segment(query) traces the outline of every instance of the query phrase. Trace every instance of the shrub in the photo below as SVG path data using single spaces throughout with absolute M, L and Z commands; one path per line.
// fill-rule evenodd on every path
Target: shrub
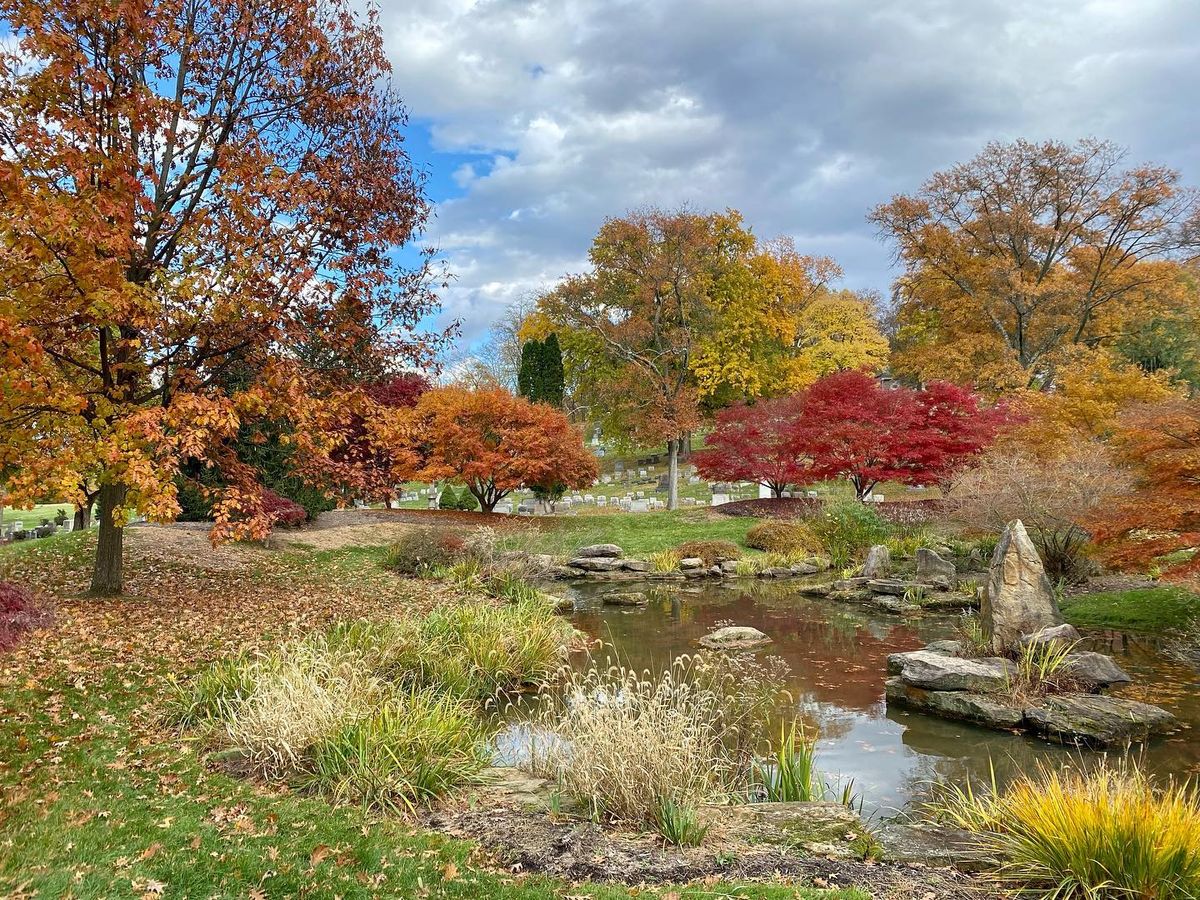
M 455 486 L 448 484 L 443 488 L 439 500 L 439 508 L 448 510 L 477 511 L 480 507 L 478 502 L 465 485 L 460 490 L 456 490 Z
M 1161 788 L 1134 765 L 1114 766 L 1104 761 L 1089 773 L 1053 771 L 1041 765 L 1035 773 L 1020 775 L 1005 791 L 977 792 L 970 788 L 951 788 L 933 805 L 934 814 L 977 833 L 983 849 L 1000 861 L 999 877 L 1026 893 L 1047 898 L 1102 900 L 1151 900 L 1190 900 L 1200 895 L 1200 796 L 1194 786 L 1170 783 Z
M 1008 522 L 1018 518 L 1024 523 L 1052 582 L 1064 579 L 1070 582 L 1083 580 L 1090 568 L 1088 554 L 1090 535 L 1079 523 L 1129 490 L 1129 475 L 1114 464 L 1104 446 L 1083 442 L 1064 455 L 1045 459 L 1032 450 L 1008 447 L 990 452 L 972 469 L 958 477 L 951 491 L 951 516 L 969 533 L 1000 534 Z
M 459 532 L 434 528 L 416 528 L 407 532 L 390 547 L 385 562 L 385 566 L 402 574 L 419 575 L 434 567 L 450 565 L 464 556 L 466 549 L 466 540 Z
M 883 543 L 889 535 L 886 523 L 866 504 L 854 501 L 844 501 L 827 507 L 823 513 L 811 521 L 810 526 L 835 567 L 845 566 L 856 560 L 872 545 Z
M 274 525 L 294 527 L 304 524 L 308 518 L 306 510 L 297 503 L 280 495 L 268 488 L 263 490 L 263 509 L 271 518 Z
M 712 566 L 723 560 L 736 560 L 741 557 L 742 551 L 734 542 L 725 540 L 694 540 L 683 543 L 676 548 L 676 553 L 681 559 L 693 557 L 702 559 L 707 566 Z
M 26 632 L 49 625 L 52 620 L 50 611 L 38 603 L 33 594 L 28 589 L 8 581 L 0 581 L 0 652 L 14 647 Z
M 808 524 L 800 522 L 780 521 L 766 521 L 758 524 L 749 529 L 745 538 L 746 545 L 756 550 L 786 554 L 814 554 L 823 550 L 823 545 Z

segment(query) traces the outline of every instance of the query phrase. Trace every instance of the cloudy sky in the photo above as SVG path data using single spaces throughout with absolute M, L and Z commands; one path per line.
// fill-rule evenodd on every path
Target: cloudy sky
M 1196 0 L 718 0 L 560 0 L 382 0 L 383 23 L 398 90 L 412 112 L 412 154 L 428 171 L 438 216 L 427 237 L 440 249 L 456 279 L 444 297 L 444 318 L 462 318 L 465 342 L 479 341 L 504 305 L 585 266 L 588 243 L 604 219 L 641 205 L 741 210 L 759 235 L 791 234 L 802 251 L 831 255 L 843 265 L 846 287 L 887 290 L 894 275 L 889 250 L 864 221 L 873 205 L 917 186 L 932 171 L 970 157 L 989 139 L 1104 137 L 1128 146 L 1131 163 L 1151 161 L 1174 165 L 1193 184 L 1200 183 L 1200 136 L 1195 95 L 1200 82 L 1200 2 Z

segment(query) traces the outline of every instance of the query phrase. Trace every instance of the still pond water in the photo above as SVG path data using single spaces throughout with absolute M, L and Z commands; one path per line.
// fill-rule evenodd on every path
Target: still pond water
M 1100 754 L 1055 746 L 1027 737 L 949 721 L 887 705 L 883 696 L 888 654 L 916 649 L 933 640 L 955 637 L 955 614 L 940 614 L 904 619 L 859 606 L 806 597 L 793 584 L 739 580 L 696 583 L 582 583 L 568 589 L 576 604 L 573 624 L 604 643 L 623 665 L 659 672 L 677 656 L 697 651 L 696 641 L 722 623 L 757 627 L 775 641 L 756 653 L 781 657 L 791 669 L 784 686 L 793 699 L 796 715 L 819 730 L 818 764 L 829 779 L 852 779 L 867 812 L 884 817 L 912 808 L 924 798 L 932 781 L 990 778 L 991 766 L 1001 781 L 1033 768 L 1038 760 L 1087 764 Z M 1094 649 L 1111 654 L 1135 681 L 1119 694 L 1160 705 L 1177 715 L 1186 728 L 1174 735 L 1132 751 L 1153 771 L 1187 777 L 1200 775 L 1200 661 L 1175 652 L 1157 639 L 1105 631 L 1085 633 Z M 602 594 L 608 591 L 646 590 L 653 597 L 647 607 L 633 608 L 603 605 Z M 603 662 L 605 650 L 593 655 Z

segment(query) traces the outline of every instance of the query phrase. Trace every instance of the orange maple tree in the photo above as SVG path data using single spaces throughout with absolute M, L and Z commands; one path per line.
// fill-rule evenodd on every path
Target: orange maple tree
M 429 482 L 450 479 L 463 481 L 485 512 L 491 512 L 500 500 L 517 488 L 561 486 L 580 489 L 593 483 L 599 473 L 596 458 L 584 445 L 581 433 L 558 408 L 520 398 L 499 387 L 474 390 L 449 385 L 426 392 L 417 403 L 411 432 L 417 455 L 424 461 L 416 476 Z
M 0 348 L 4 372 L 0 411 L 0 465 L 16 505 L 48 493 L 81 502 L 87 485 L 98 486 L 99 537 L 92 586 L 96 592 L 120 592 L 123 524 L 130 510 L 169 520 L 179 511 L 173 480 L 184 461 L 216 462 L 245 422 L 267 418 L 286 423 L 302 468 L 317 469 L 336 447 L 339 404 L 362 393 L 305 364 L 299 345 L 317 338 L 329 352 L 420 359 L 431 347 L 415 325 L 434 306 L 428 254 L 406 268 L 392 251 L 418 234 L 429 214 L 422 181 L 402 146 L 406 112 L 386 84 L 387 64 L 376 14 L 358 15 L 349 0 L 129 0 L 119 3 L 80 3 L 75 0 L 0 0 L 0 16 L 13 38 L 0 55 Z M 252 471 L 225 459 L 222 470 L 229 482 L 216 502 L 217 536 L 261 536 L 270 525 L 269 509 Z M 232 365 L 245 365 L 254 377 L 230 391 L 220 385 Z
M 1125 413 L 1111 442 L 1119 458 L 1134 473 L 1134 490 L 1100 506 L 1087 523 L 1108 561 L 1121 568 L 1163 565 L 1165 576 L 1182 579 L 1200 577 L 1200 554 L 1186 553 L 1171 560 L 1162 559 L 1180 551 L 1194 551 L 1200 544 L 1200 400 L 1192 399 L 1140 407 Z

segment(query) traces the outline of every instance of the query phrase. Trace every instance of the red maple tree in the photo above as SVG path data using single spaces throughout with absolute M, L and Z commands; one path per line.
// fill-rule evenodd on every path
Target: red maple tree
M 813 384 L 803 393 L 794 434 L 794 452 L 811 460 L 809 475 L 813 480 L 847 477 L 854 486 L 858 499 L 864 499 L 882 480 L 921 485 L 942 481 L 991 444 L 1010 416 L 1005 406 L 988 406 L 969 390 L 936 381 L 922 390 L 885 386 L 865 371 L 848 371 L 831 374 Z
M 780 497 L 787 485 L 808 480 L 808 463 L 797 443 L 796 432 L 803 400 L 803 393 L 761 401 L 752 405 L 740 404 L 718 412 L 714 430 L 707 435 L 704 448 L 693 452 L 692 460 L 699 474 L 709 479 L 751 481 L 768 487 L 774 497 Z

